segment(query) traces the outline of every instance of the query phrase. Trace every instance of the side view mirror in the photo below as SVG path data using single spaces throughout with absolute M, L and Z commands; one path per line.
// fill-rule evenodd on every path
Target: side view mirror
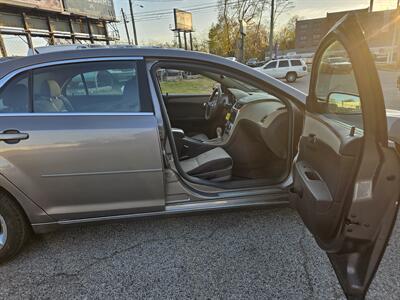
M 336 92 L 331 92 L 328 96 L 328 103 L 332 110 L 336 111 L 338 113 L 361 113 L 361 106 L 360 97 L 357 95 L 352 94 L 348 93 Z

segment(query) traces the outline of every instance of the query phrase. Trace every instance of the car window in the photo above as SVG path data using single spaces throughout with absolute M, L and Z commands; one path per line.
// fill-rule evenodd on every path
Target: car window
M 132 112 L 149 111 L 149 107 L 148 103 L 142 103 L 140 96 L 139 85 L 137 73 L 137 67 L 135 62 L 119 62 L 96 62 L 64 65 L 38 69 L 33 72 L 33 111 L 43 113 L 86 112 L 91 113 L 102 112 Z
M 269 63 L 263 68 L 265 69 L 269 69 L 276 68 L 277 64 L 277 61 L 274 61 Z
M 290 61 L 292 66 L 302 66 L 302 64 L 300 60 L 292 60 Z
M 318 75 L 315 93 L 318 102 L 324 106 L 324 114 L 329 117 L 352 126 L 362 128 L 362 111 L 358 85 L 354 73 L 353 66 L 346 50 L 340 42 L 336 41 L 329 46 L 322 55 L 318 70 Z M 336 60 L 329 60 L 333 55 L 342 57 L 339 64 Z
M 82 74 L 79 74 L 72 78 L 72 80 L 66 85 L 65 94 L 66 92 L 66 96 L 70 96 L 87 95 L 87 91 L 86 91 L 84 82 L 84 78 Z
M 184 71 L 180 70 L 164 69 L 157 70 L 157 76 L 161 90 L 163 94 L 188 95 L 211 95 L 213 89 L 217 83 L 217 82 L 213 80 L 202 75 L 191 72 Z
M 29 112 L 29 86 L 28 73 L 16 77 L 9 82 L 0 92 L 0 113 L 24 113 Z
M 289 63 L 288 60 L 283 60 L 279 61 L 279 68 L 289 67 Z

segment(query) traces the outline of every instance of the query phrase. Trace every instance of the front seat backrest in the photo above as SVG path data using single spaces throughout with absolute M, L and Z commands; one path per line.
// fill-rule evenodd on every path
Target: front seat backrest
M 73 111 L 73 107 L 69 101 L 66 97 L 62 95 L 60 85 L 54 80 L 48 80 L 42 82 L 40 96 L 40 100 L 35 103 L 35 111 L 40 112 L 66 112 Z M 48 103 L 40 102 L 44 100 Z

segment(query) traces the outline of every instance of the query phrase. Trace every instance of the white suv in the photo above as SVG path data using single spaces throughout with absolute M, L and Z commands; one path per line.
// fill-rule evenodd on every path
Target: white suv
M 301 59 L 275 59 L 271 60 L 262 66 L 254 69 L 267 74 L 273 77 L 281 79 L 285 78 L 287 82 L 295 82 L 297 78 L 303 77 L 303 76 L 307 75 L 307 66 L 305 62 Z

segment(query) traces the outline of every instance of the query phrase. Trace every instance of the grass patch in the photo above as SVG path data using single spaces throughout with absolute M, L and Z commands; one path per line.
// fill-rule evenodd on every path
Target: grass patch
M 216 81 L 203 77 L 199 78 L 178 80 L 174 81 L 164 81 L 160 82 L 161 89 L 163 94 L 198 94 L 211 95 L 212 91 Z

